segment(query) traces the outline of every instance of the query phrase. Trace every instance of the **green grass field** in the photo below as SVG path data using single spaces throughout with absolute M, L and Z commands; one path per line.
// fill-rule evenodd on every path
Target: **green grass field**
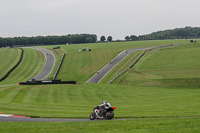
M 123 121 L 125 120 L 115 121 L 100 121 L 78 122 L 5 122 L 0 124 L 0 131 L 5 133 L 10 132 L 15 132 L 19 133 L 24 132 L 53 132 L 53 133 L 61 132 L 80 133 L 78 132 L 85 133 L 92 132 L 103 133 L 101 132 L 108 133 L 114 132 L 117 133 L 129 132 L 140 133 L 145 133 L 166 132 L 170 133 L 174 132 L 181 133 L 198 133 L 200 130 L 200 118 L 171 118 L 167 119 L 139 119 L 129 120 Z
M 171 87 L 194 88 L 198 88 L 200 87 L 199 83 L 200 79 L 200 71 L 199 54 L 200 48 L 199 43 L 195 43 L 197 44 L 192 44 L 183 46 L 168 48 L 163 49 L 149 52 L 135 65 L 133 69 L 130 70 L 126 73 L 117 79 L 114 83 L 117 84 L 125 85 L 146 86 L 152 86 Z
M 188 40 L 166 40 L 164 41 L 141 41 L 133 42 L 113 43 L 108 43 L 88 44 L 81 44 L 61 46 L 61 49 L 66 53 L 66 57 L 61 68 L 61 73 L 59 73 L 58 78 L 59 79 L 67 80 L 69 81 L 74 80 L 80 83 L 86 82 L 89 78 L 90 78 L 99 70 L 115 57 L 121 52 L 127 49 L 145 47 L 157 46 L 162 45 L 176 44 L 181 43 L 186 43 L 190 41 Z M 87 48 L 87 47 L 93 50 L 90 52 L 86 52 L 78 53 L 79 48 L 81 51 L 83 48 Z
M 58 76 L 58 79 L 67 80 L 74 80 L 78 82 L 78 83 L 82 83 L 86 82 L 89 78 L 116 56 L 122 51 L 127 49 L 145 47 L 157 46 L 164 45 L 186 43 L 190 41 L 188 40 L 165 40 L 161 41 L 140 41 L 134 42 L 112 43 L 107 43 L 87 44 L 65 45 L 61 45 L 61 50 L 53 50 L 52 48 L 56 46 L 46 46 L 43 48 L 47 48 L 53 52 L 56 57 L 56 62 L 55 67 L 51 74 L 49 76 L 53 77 L 59 64 L 60 60 L 62 56 L 63 52 L 66 53 L 66 57 L 64 61 L 60 71 L 61 71 Z M 39 69 L 41 70 L 43 66 L 42 67 L 41 63 L 44 63 L 45 57 L 41 57 L 43 56 L 43 54 L 37 55 L 39 53 L 32 49 L 27 50 L 27 54 L 30 58 L 26 60 L 32 61 L 31 60 L 35 59 L 35 61 L 31 63 L 29 63 L 25 61 L 21 63 L 21 66 L 27 66 L 27 68 L 32 67 L 36 65 L 40 67 Z M 37 73 L 38 73 L 38 69 L 33 70 L 34 68 L 29 72 L 37 70 L 37 72 L 29 73 L 29 77 L 24 77 L 23 80 L 27 80 L 29 78 L 33 77 Z M 90 52 L 86 52 L 78 53 L 78 50 L 83 48 L 87 48 L 87 47 L 93 50 Z M 4 84 L 10 84 L 15 82 L 13 80 L 9 80 Z M 15 75 L 20 75 L 19 71 L 16 71 Z M 19 77 L 15 76 L 12 78 L 16 77 L 18 78 Z M 30 53 L 32 54 L 28 54 L 28 52 Z M 26 55 L 26 50 L 25 53 Z M 38 59 L 39 56 L 39 61 Z M 39 63 L 34 63 L 37 62 Z
M 57 85 L 35 86 L 11 86 L 0 88 L 0 106 L 1 112 L 8 114 L 14 114 L 31 116 L 36 117 L 43 117 L 66 118 L 88 118 L 90 113 L 92 112 L 92 108 L 97 105 L 102 101 L 106 99 L 110 102 L 112 106 L 116 106 L 115 118 L 134 118 L 165 117 L 188 116 L 200 116 L 200 102 L 199 104 L 200 96 L 200 91 L 198 88 L 190 89 L 171 89 L 155 87 L 137 87 L 131 86 L 109 85 L 83 84 L 81 85 Z
M 21 50 L 17 49 L 17 50 L 13 48 L 12 49 L 8 49 L 4 48 L 5 49 L 0 49 L 0 56 L 1 54 L 0 63 L 1 63 L 0 68 L 0 78 L 1 78 L 15 65 L 16 65 L 19 60 L 21 54 Z
M 35 77 L 38 73 L 39 74 L 43 67 L 45 62 L 45 58 L 43 53 L 37 50 L 36 50 L 29 48 L 24 48 L 24 56 L 21 63 L 19 65 L 9 76 L 8 78 L 1 82 L 0 81 L 0 85 L 15 84 L 19 83 L 17 82 L 27 81 L 31 78 Z
M 55 58 L 61 58 L 62 51 L 66 53 L 66 58 L 59 74 L 58 78 L 64 80 L 74 80 L 78 81 L 78 85 L 54 85 L 32 86 L 17 86 L 19 85 L 0 87 L 0 112 L 7 114 L 25 115 L 34 117 L 57 118 L 88 118 L 91 112 L 93 107 L 99 104 L 104 100 L 109 101 L 112 106 L 116 106 L 115 114 L 115 118 L 132 118 L 132 120 L 106 121 L 70 122 L 10 122 L 12 123 L 4 122 L 0 124 L 0 131 L 3 132 L 68 132 L 155 132 L 199 132 L 200 122 L 199 115 L 200 117 L 200 95 L 199 72 L 198 70 L 200 65 L 198 60 L 200 48 L 199 43 L 149 52 L 131 69 L 119 78 L 112 84 L 108 85 L 107 82 L 117 74 L 125 69 L 139 56 L 142 51 L 134 52 L 125 59 L 103 79 L 101 83 L 97 84 L 88 84 L 84 83 L 99 69 L 100 69 L 119 53 L 126 49 L 142 47 L 155 46 L 179 43 L 190 42 L 187 40 L 170 40 L 166 41 L 150 41 L 115 43 L 93 44 L 61 45 L 61 51 L 51 51 L 57 53 Z M 21 65 L 11 77 L 0 84 L 9 84 L 14 83 L 19 79 L 26 79 L 32 72 L 37 73 L 41 68 L 42 64 L 38 66 L 33 64 L 43 63 L 42 58 L 36 58 L 44 55 L 40 52 L 36 52 L 31 49 L 25 49 L 27 54 Z M 78 53 L 78 49 L 90 47 L 92 52 L 86 52 Z M 18 75 L 22 69 L 26 70 L 27 74 Z M 31 63 L 34 67 L 29 70 Z M 30 63 L 31 58 L 35 62 Z M 45 47 L 50 49 L 54 46 Z

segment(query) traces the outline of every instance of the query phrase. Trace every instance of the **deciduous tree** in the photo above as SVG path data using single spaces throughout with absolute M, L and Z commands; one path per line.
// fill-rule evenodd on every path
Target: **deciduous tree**
M 130 41 L 130 37 L 128 36 L 126 36 L 125 39 L 126 41 Z
M 104 42 L 106 40 L 105 36 L 101 36 L 100 39 L 101 42 Z
M 108 42 L 112 42 L 112 36 L 108 36 L 107 40 Z

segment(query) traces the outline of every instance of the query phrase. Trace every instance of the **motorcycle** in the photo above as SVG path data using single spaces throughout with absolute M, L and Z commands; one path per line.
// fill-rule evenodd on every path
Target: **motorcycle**
M 93 114 L 92 112 L 89 117 L 90 120 L 99 119 L 104 119 L 109 120 L 113 118 L 114 116 L 114 112 L 113 112 L 116 107 L 109 107 L 108 109 L 95 107 L 93 110 Z

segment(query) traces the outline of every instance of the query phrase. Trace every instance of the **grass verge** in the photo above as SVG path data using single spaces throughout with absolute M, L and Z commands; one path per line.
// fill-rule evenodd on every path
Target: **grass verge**
M 1 55 L 0 62 L 1 62 L 0 69 L 0 78 L 2 78 L 5 74 L 6 76 L 6 73 L 10 70 L 16 65 L 20 58 L 21 54 L 21 50 L 19 49 L 1 49 L 0 52 L 0 57 Z
M 153 132 L 151 133 L 160 132 L 178 132 L 176 133 L 196 132 L 196 133 L 200 131 L 200 118 L 171 118 L 167 119 L 139 119 L 131 120 L 101 121 L 76 122 L 4 122 L 0 124 L 0 131 L 5 133 L 10 132 L 14 132 L 18 133 L 25 132 L 66 132 L 74 133 L 81 132 L 83 133 L 88 132 L 93 132 L 102 133 L 100 132 L 108 133 L 112 132 L 119 133 L 126 132 L 143 133 L 147 133 Z

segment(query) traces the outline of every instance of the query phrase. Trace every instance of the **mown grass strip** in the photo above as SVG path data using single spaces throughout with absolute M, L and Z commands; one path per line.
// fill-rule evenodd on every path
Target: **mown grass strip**
M 200 94 L 200 90 L 195 88 L 191 89 L 183 89 L 175 88 L 171 89 L 154 87 L 145 87 L 123 86 L 119 85 L 95 84 L 87 84 L 81 85 L 59 85 L 31 86 L 12 86 L 4 87 L 2 91 L 0 91 L 0 112 L 3 112 L 7 114 L 14 114 L 31 116 L 38 117 L 70 118 L 87 118 L 92 111 L 93 107 L 99 104 L 104 100 L 106 100 L 110 102 L 112 106 L 116 106 L 115 114 L 115 118 L 129 118 L 152 117 L 165 117 L 188 116 L 200 116 L 199 110 L 200 108 L 199 100 Z
M 68 132 L 72 133 L 79 132 L 85 133 L 92 132 L 102 133 L 100 132 L 108 133 L 113 132 L 120 133 L 129 132 L 140 133 L 144 133 L 149 132 L 147 133 L 164 132 L 199 132 L 200 128 L 200 118 L 170 118 L 168 119 L 144 119 L 124 120 L 98 121 L 76 122 L 5 122 L 1 123 L 0 127 L 0 131 L 5 133 L 10 132 L 14 132 L 18 133 L 25 132 Z
M 19 82 L 26 81 L 35 76 L 42 70 L 45 60 L 44 55 L 39 51 L 34 49 L 28 48 L 24 48 L 24 57 L 18 67 L 9 75 L 7 79 L 1 82 L 0 83 L 1 85 L 10 84 L 17 84 Z
M 0 56 L 1 54 L 0 63 L 1 63 L 0 68 L 0 78 L 1 78 L 16 64 L 17 64 L 18 59 L 19 61 L 20 55 L 21 50 L 19 49 L 0 49 Z
M 1 81 L 5 80 L 11 73 L 12 72 L 16 69 L 21 62 L 23 58 L 24 52 L 23 48 L 22 50 L 21 48 L 21 52 L 19 60 L 17 60 L 17 62 L 10 70 L 8 69 L 9 70 L 0 80 Z M 11 66 L 12 66 L 12 65 L 11 64 Z

